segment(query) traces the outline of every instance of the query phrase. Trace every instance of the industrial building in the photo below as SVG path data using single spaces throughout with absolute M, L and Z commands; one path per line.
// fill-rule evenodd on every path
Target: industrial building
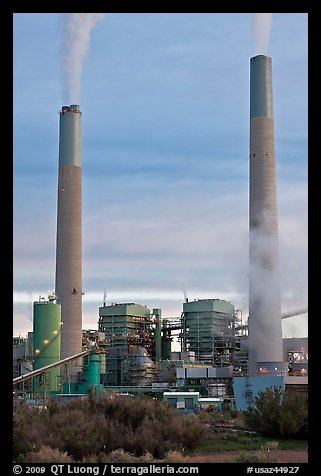
M 18 337 L 13 337 L 13 378 L 28 374 L 33 370 L 33 333 L 29 331 L 26 337 L 16 336 Z M 16 386 L 13 391 L 14 396 L 23 395 L 31 395 L 32 389 L 32 380 L 27 380 L 27 381 L 17 385 Z
M 249 256 L 249 322 L 243 323 L 242 313 L 228 301 L 219 298 L 184 300 L 181 316 L 162 318 L 161 310 L 132 302 L 105 304 L 97 310 L 98 324 L 97 329 L 82 330 L 82 225 L 81 114 L 79 105 L 63 106 L 60 115 L 57 224 L 56 270 L 55 294 L 34 303 L 34 319 L 33 332 L 28 334 L 28 338 L 14 338 L 14 360 L 13 367 L 14 397 L 42 398 L 44 402 L 50 396 L 80 396 L 93 392 L 97 395 L 103 392 L 134 394 L 143 393 L 163 398 L 178 409 L 193 410 L 201 405 L 217 404 L 217 408 L 230 407 L 243 410 L 252 404 L 258 391 L 277 384 L 289 391 L 307 391 L 308 359 L 307 339 L 282 339 L 282 318 L 292 317 L 301 312 L 281 314 L 280 287 L 278 273 L 278 232 L 272 84 L 272 60 L 263 54 L 250 59 L 250 170 L 249 219 L 250 251 Z M 181 349 L 172 353 L 172 342 L 175 336 Z
M 235 389 L 235 380 L 239 380 L 241 375 L 247 375 L 248 349 L 248 338 L 245 325 L 241 323 L 238 312 L 230 302 L 218 299 L 201 299 L 183 303 L 181 317 L 161 319 L 161 310 L 157 308 L 152 310 L 143 305 L 132 303 L 116 303 L 98 308 L 98 329 L 82 330 L 82 366 L 73 379 L 75 364 L 80 357 L 59 359 L 59 348 L 61 323 L 60 318 L 60 305 L 55 303 L 54 295 L 47 299 L 41 298 L 34 305 L 34 332 L 28 334 L 28 339 L 14 338 L 14 376 L 16 381 L 15 396 L 43 399 L 59 396 L 86 395 L 92 388 L 97 395 L 103 391 L 135 395 L 141 393 L 163 398 L 165 392 L 170 392 L 173 399 L 177 398 L 176 393 L 197 392 L 200 399 L 217 399 L 218 408 L 236 407 L 235 397 L 246 395 L 246 404 L 261 385 L 262 380 L 249 381 L 248 376 L 246 389 Z M 306 391 L 306 381 L 308 373 L 308 354 L 307 339 L 283 339 L 284 360 L 289 368 L 288 376 L 296 376 L 296 382 L 292 382 L 291 390 Z M 181 351 L 171 351 L 171 344 L 174 336 L 181 345 Z M 280 385 L 289 388 L 289 382 L 284 382 L 284 376 L 277 375 Z M 28 379 L 28 373 L 34 373 L 41 369 L 33 379 Z M 23 374 L 18 368 L 22 369 L 28 367 L 28 372 Z M 177 399 L 178 407 L 182 409 L 181 399 Z
M 99 307 L 99 315 L 98 330 L 104 333 L 109 341 L 111 348 L 132 347 L 144 347 L 150 357 L 155 357 L 156 339 L 156 319 L 152 318 L 150 309 L 145 306 L 133 303 L 116 304 L 115 305 Z
M 183 321 L 182 346 L 184 351 L 193 351 L 197 360 L 218 367 L 231 364 L 231 357 L 235 350 L 236 344 L 235 324 L 237 317 L 234 306 L 230 303 L 224 300 L 216 299 L 201 299 L 190 302 L 186 301 L 183 305 L 182 323 Z

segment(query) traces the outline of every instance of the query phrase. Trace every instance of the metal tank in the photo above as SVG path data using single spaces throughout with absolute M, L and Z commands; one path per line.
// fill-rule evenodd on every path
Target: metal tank
M 100 362 L 101 364 L 100 354 L 92 352 L 84 358 L 83 371 L 82 379 L 83 383 L 88 386 L 100 386 Z
M 126 380 L 129 385 L 147 386 L 152 384 L 155 380 L 156 370 L 155 363 L 149 358 L 148 353 L 146 349 L 142 347 L 134 347 L 129 350 L 129 354 L 125 362 L 124 361 L 125 367 L 124 372 Z
M 33 370 L 36 370 L 59 361 L 60 359 L 61 306 L 56 303 L 44 300 L 38 302 L 34 302 L 33 309 L 34 345 L 34 359 Z M 60 367 L 56 367 L 51 369 L 45 374 L 34 378 L 34 385 L 33 389 L 35 393 L 44 396 L 51 391 L 55 391 L 59 389 Z
M 58 297 L 57 301 L 61 306 L 61 318 L 63 323 L 61 339 L 61 355 L 62 359 L 81 352 L 82 348 L 82 164 L 81 131 L 82 114 L 78 105 L 63 106 L 60 115 L 59 156 L 58 194 L 57 217 L 56 266 L 56 275 L 55 292 Z M 72 372 L 76 372 L 78 368 L 73 368 Z

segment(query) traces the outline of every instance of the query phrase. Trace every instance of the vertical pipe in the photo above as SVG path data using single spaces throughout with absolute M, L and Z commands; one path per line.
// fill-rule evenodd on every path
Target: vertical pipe
M 250 238 L 249 261 L 249 370 L 251 374 L 257 373 L 262 363 L 268 363 L 271 370 L 280 369 L 283 359 L 282 346 L 281 303 L 278 264 L 278 227 L 277 204 L 276 173 L 274 142 L 274 130 L 272 84 L 272 59 L 264 55 L 258 55 L 250 59 L 250 185 L 249 202 L 249 232 Z
M 162 357 L 161 352 L 161 309 L 153 309 L 153 313 L 156 317 L 155 326 L 155 360 L 157 361 L 161 360 Z
M 55 289 L 57 297 L 57 301 L 61 306 L 62 331 L 61 338 L 61 359 L 81 352 L 82 346 L 82 192 L 81 119 L 82 115 L 78 105 L 62 106 L 60 114 L 59 166 L 58 187 L 57 228 L 56 261 L 56 282 Z

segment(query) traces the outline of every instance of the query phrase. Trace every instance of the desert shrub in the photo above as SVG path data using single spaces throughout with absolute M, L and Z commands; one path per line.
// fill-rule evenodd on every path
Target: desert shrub
M 73 458 L 69 456 L 66 452 L 63 452 L 57 449 L 53 449 L 47 446 L 43 446 L 36 452 L 30 452 L 26 454 L 23 460 L 24 463 L 70 463 L 74 462 Z
M 105 463 L 107 462 L 106 455 L 105 453 L 101 452 L 97 454 L 93 454 L 84 456 L 81 462 L 84 463 Z
M 169 450 L 165 455 L 164 461 L 170 463 L 179 463 L 184 462 L 184 456 L 181 452 L 177 451 Z
M 146 397 L 142 397 L 134 400 L 122 397 L 111 400 L 104 399 L 96 401 L 96 409 L 99 408 L 104 414 L 106 421 L 117 421 L 117 435 L 114 435 L 114 441 L 117 441 L 117 447 L 122 448 L 126 451 L 140 457 L 147 451 L 155 457 L 163 457 L 166 452 L 171 449 L 193 449 L 204 433 L 204 427 L 195 415 L 182 415 L 178 413 L 163 402 Z
M 142 455 L 140 456 L 139 461 L 140 462 L 144 463 L 148 463 L 153 461 L 153 455 L 148 451 L 147 451 Z
M 206 427 L 200 421 L 195 414 L 190 414 L 184 415 L 176 414 L 171 420 L 163 424 L 160 432 L 161 438 L 167 442 L 167 446 L 163 445 L 165 450 L 155 456 L 163 457 L 165 452 L 171 449 L 183 451 L 187 452 L 193 450 L 198 444 L 198 443 L 204 439 L 206 432 Z
M 144 453 L 141 457 L 135 457 L 134 455 L 124 451 L 123 449 L 117 449 L 107 454 L 102 452 L 98 454 L 94 454 L 87 456 L 83 458 L 82 463 L 148 463 L 153 461 L 153 456 L 148 452 Z
M 264 391 L 260 391 L 255 399 L 254 406 L 249 408 L 244 414 L 245 421 L 250 428 L 264 435 L 268 436 L 285 438 L 294 437 L 306 437 L 308 428 L 308 412 L 307 397 L 300 395 L 293 395 L 285 393 L 281 388 L 276 386 L 273 388 L 269 388 Z
M 13 406 L 13 457 L 15 458 L 20 454 L 25 454 L 32 451 L 36 451 L 46 444 L 47 429 L 46 428 L 47 419 L 45 410 L 40 412 L 39 410 L 29 407 L 26 403 L 22 402 Z
M 126 452 L 122 449 L 117 449 L 119 450 L 115 450 L 108 455 L 107 454 L 107 458 L 108 462 L 113 463 L 130 463 L 137 462 L 137 458 L 133 455 L 127 452 Z
M 250 429 L 245 419 L 243 412 L 240 412 L 240 413 L 236 419 L 235 418 L 234 424 L 234 428 L 240 430 L 250 430 Z
M 64 411 L 55 413 L 52 417 L 50 422 L 51 428 L 51 434 L 49 439 L 53 445 L 64 451 L 66 451 L 78 460 L 82 458 L 85 455 L 98 452 L 103 448 L 104 442 L 101 420 L 95 415 L 88 419 L 82 410 L 72 410 L 64 409 Z
M 201 422 L 208 423 L 212 423 L 213 421 L 212 414 L 210 414 L 207 412 L 201 412 L 197 413 L 197 416 Z
M 212 424 L 220 424 L 224 423 L 225 419 L 225 417 L 222 413 L 218 412 L 212 412 L 202 411 L 198 413 L 197 412 L 197 417 L 198 417 L 200 421 Z
M 233 442 L 238 441 L 238 435 L 234 432 L 227 432 L 227 434 L 226 432 L 222 438 L 222 440 L 227 441 L 231 441 Z
M 269 450 L 269 451 L 278 449 L 278 441 L 268 441 L 263 445 L 262 445 L 261 449 L 266 451 Z
M 282 402 L 281 408 L 280 429 L 280 436 L 284 438 L 294 437 L 299 438 L 307 438 L 308 434 L 308 401 L 307 397 L 303 395 L 299 395 L 289 394 L 285 393 L 284 398 Z
M 146 397 L 134 399 L 123 397 L 111 398 L 105 395 L 96 399 L 92 398 L 72 401 L 66 404 L 51 404 L 45 409 L 40 412 L 33 408 L 23 405 L 14 409 L 14 459 L 21 458 L 28 453 L 40 451 L 41 447 L 46 446 L 67 453 L 76 461 L 84 461 L 98 455 L 99 462 L 114 451 L 122 449 L 126 453 L 131 454 L 142 459 L 146 453 L 158 458 L 163 457 L 168 450 L 187 451 L 194 449 L 205 433 L 206 427 L 195 414 L 183 415 L 178 413 L 163 402 L 154 400 Z
M 233 460 L 230 462 L 239 463 L 275 463 L 276 461 L 271 458 L 267 456 L 261 452 L 253 453 L 247 452 L 238 456 Z
M 29 426 L 27 421 L 28 417 L 27 413 L 30 412 L 26 404 L 24 409 L 19 408 L 14 408 L 13 413 L 13 456 L 15 459 L 18 455 L 27 453 L 28 451 L 32 451 L 32 443 L 28 437 Z

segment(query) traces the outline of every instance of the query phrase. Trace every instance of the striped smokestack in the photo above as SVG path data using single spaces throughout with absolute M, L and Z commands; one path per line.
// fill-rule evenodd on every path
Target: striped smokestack
M 58 191 L 57 226 L 56 259 L 56 277 L 55 290 L 58 297 L 57 301 L 61 306 L 61 319 L 62 323 L 61 340 L 61 359 L 81 352 L 82 346 L 82 170 L 81 165 L 82 161 L 81 144 L 81 120 L 82 116 L 78 104 L 77 105 L 63 106 L 60 115 L 59 162 Z
M 250 244 L 249 283 L 249 373 L 253 374 L 264 371 L 279 371 L 283 369 L 281 310 L 281 303 L 278 264 L 278 226 L 277 203 L 276 171 L 274 141 L 273 99 L 272 92 L 272 59 L 264 55 L 259 55 L 251 58 L 250 63 L 250 176 L 249 221 Z

